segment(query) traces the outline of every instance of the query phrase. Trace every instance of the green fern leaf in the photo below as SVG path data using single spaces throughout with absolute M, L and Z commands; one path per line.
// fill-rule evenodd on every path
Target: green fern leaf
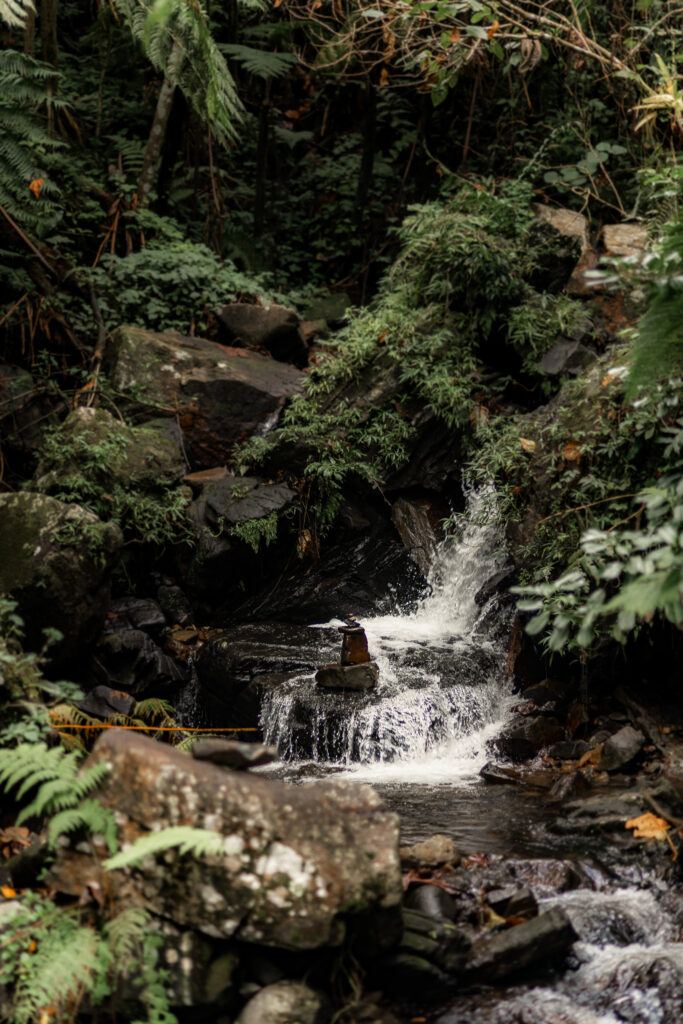
M 205 856 L 218 855 L 225 852 L 225 837 L 214 832 L 189 826 L 175 826 L 158 832 L 150 833 L 138 839 L 128 848 L 107 859 L 103 865 L 106 871 L 110 871 L 138 864 L 142 859 L 178 846 L 180 855 L 191 853 L 195 856 Z

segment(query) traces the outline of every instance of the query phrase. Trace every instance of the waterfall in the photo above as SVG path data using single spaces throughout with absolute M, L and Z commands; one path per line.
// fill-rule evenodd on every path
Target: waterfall
M 510 686 L 505 674 L 505 639 L 509 631 L 511 611 L 508 603 L 495 596 L 478 605 L 475 598 L 484 584 L 501 571 L 506 556 L 499 526 L 495 520 L 491 491 L 483 489 L 469 495 L 466 523 L 459 538 L 443 542 L 436 553 L 425 594 L 414 610 L 362 620 L 372 656 L 380 667 L 378 687 L 366 693 L 321 692 L 311 674 L 297 676 L 266 696 L 260 717 L 266 741 L 278 747 L 282 759 L 293 761 L 307 760 L 341 765 L 359 774 L 391 776 L 407 772 L 414 781 L 423 773 L 430 778 L 473 773 L 485 757 L 486 741 L 500 730 L 510 703 Z M 342 623 L 337 620 L 310 628 L 334 631 Z

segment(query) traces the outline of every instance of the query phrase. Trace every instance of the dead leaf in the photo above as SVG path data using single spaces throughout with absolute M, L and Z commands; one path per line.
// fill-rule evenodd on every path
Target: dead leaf
M 499 29 L 500 27 L 500 22 L 496 19 L 488 29 L 487 34 L 488 40 L 491 40 Z
M 628 820 L 625 824 L 625 828 L 630 829 L 634 829 L 634 838 L 652 838 L 663 841 L 667 840 L 670 826 L 666 820 L 657 816 L 650 812 L 646 812 L 638 817 Z
M 389 83 L 389 73 L 386 68 L 382 68 L 380 75 L 379 86 L 382 87 L 386 87 Z
M 536 451 L 536 442 L 532 440 L 519 437 L 519 440 L 524 451 L 531 452 Z
M 562 453 L 564 460 L 570 462 L 574 461 L 578 462 L 581 458 L 581 452 L 578 443 L 574 441 L 569 441 L 563 446 Z
M 450 34 L 450 42 L 455 45 L 459 43 L 460 39 L 460 31 L 458 28 L 454 28 Z
M 5 899 L 11 899 L 16 898 L 17 894 L 16 890 L 9 886 L 3 885 L 0 889 L 0 891 Z
M 41 189 L 44 184 L 45 179 L 41 177 L 42 178 L 37 178 L 31 181 L 29 185 L 29 189 L 33 195 L 35 199 L 38 199 L 40 194 Z
M 586 752 L 578 759 L 577 766 L 579 769 L 589 764 L 597 764 L 600 760 L 602 756 L 603 747 L 600 745 Z

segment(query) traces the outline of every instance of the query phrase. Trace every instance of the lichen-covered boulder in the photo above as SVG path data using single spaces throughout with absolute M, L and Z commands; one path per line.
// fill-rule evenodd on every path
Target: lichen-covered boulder
M 112 898 L 145 905 L 157 914 L 218 939 L 232 938 L 291 949 L 309 949 L 342 943 L 348 919 L 360 915 L 366 924 L 374 915 L 397 915 L 402 892 L 398 849 L 398 816 L 386 810 L 379 796 L 367 786 L 337 781 L 295 786 L 255 774 L 226 770 L 129 731 L 108 730 L 96 743 L 91 759 L 108 763 L 109 771 L 98 795 L 103 804 L 114 809 L 123 848 L 140 836 L 169 826 L 190 825 L 224 835 L 224 853 L 213 856 L 180 856 L 175 849 L 143 860 L 138 867 L 120 869 L 109 874 L 105 883 Z M 61 849 L 49 883 L 61 892 L 79 893 L 98 870 L 90 855 L 75 848 Z
M 177 416 L 190 444 L 193 460 L 199 468 L 223 464 L 237 441 L 245 439 L 258 428 L 265 429 L 270 422 L 275 420 L 286 399 L 301 391 L 302 374 L 293 367 L 256 353 L 174 333 L 156 333 L 132 327 L 120 327 L 114 332 L 107 356 L 107 372 L 116 390 L 124 395 L 126 405 L 140 421 L 164 414 Z
M 303 369 L 308 363 L 308 347 L 299 326 L 299 318 L 293 310 L 275 303 L 265 306 L 238 302 L 229 304 L 218 311 L 219 341 L 224 344 L 266 349 L 276 360 L 291 363 Z
M 175 420 L 162 418 L 148 422 L 142 427 L 132 428 L 118 420 L 106 410 L 92 407 L 79 407 L 69 414 L 44 451 L 37 470 L 37 487 L 47 493 L 78 486 L 79 479 L 86 474 L 91 480 L 95 475 L 103 485 L 119 484 L 129 489 L 149 490 L 177 483 L 186 474 L 187 464 L 182 453 L 182 439 Z
M 110 598 L 109 578 L 122 544 L 121 530 L 115 524 L 103 522 L 93 514 L 76 505 L 67 504 L 45 495 L 28 492 L 0 495 L 0 594 L 11 595 L 18 603 L 18 612 L 24 618 L 27 645 L 35 649 L 42 645 L 41 630 L 53 626 L 63 634 L 63 639 L 50 649 L 52 663 L 62 665 L 80 660 L 101 631 Z
M 330 1018 L 329 1008 L 325 997 L 302 982 L 285 980 L 264 987 L 247 1002 L 240 1014 L 236 1024 L 327 1024 Z

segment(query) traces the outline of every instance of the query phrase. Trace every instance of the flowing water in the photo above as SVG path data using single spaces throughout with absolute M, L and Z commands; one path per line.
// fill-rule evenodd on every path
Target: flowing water
M 328 693 L 317 688 L 312 673 L 300 675 L 270 693 L 263 706 L 262 725 L 266 741 L 278 747 L 284 763 L 275 772 L 295 782 L 336 772 L 373 785 L 400 815 L 403 841 L 416 842 L 437 831 L 449 833 L 462 849 L 512 858 L 574 858 L 585 887 L 560 894 L 535 886 L 543 907 L 560 904 L 567 911 L 580 938 L 567 968 L 540 984 L 488 990 L 456 999 L 439 1024 L 676 1024 L 683 1021 L 682 902 L 645 876 L 624 887 L 623 876 L 595 858 L 595 840 L 585 836 L 558 837 L 545 827 L 555 812 L 537 798 L 515 788 L 485 786 L 478 774 L 490 754 L 490 743 L 508 720 L 513 702 L 511 682 L 505 670 L 511 615 L 510 603 L 495 596 L 481 600 L 481 588 L 502 569 L 505 553 L 495 521 L 481 521 L 492 496 L 484 491 L 470 496 L 468 523 L 458 541 L 443 545 L 436 556 L 427 594 L 413 610 L 364 620 L 370 651 L 380 668 L 379 686 L 369 693 Z M 337 621 L 316 626 L 322 660 L 329 660 L 331 642 L 338 643 Z

